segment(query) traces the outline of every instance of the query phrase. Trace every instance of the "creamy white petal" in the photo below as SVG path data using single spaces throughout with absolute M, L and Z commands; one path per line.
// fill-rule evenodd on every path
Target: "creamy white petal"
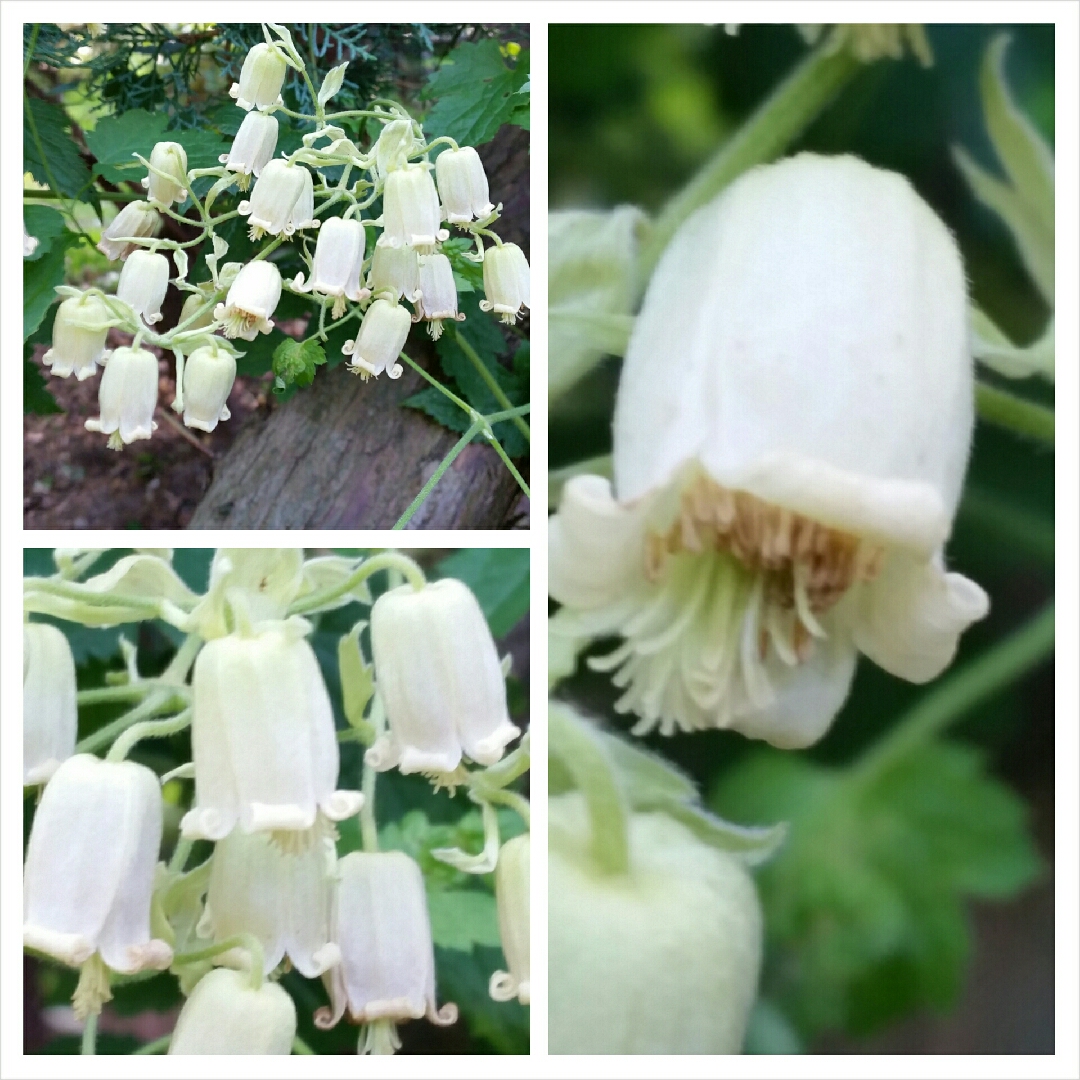
M 78 721 L 76 674 L 72 652 L 66 636 L 56 627 L 42 623 L 24 623 L 23 700 L 24 784 L 36 784 L 45 782 L 61 763 L 74 754 Z

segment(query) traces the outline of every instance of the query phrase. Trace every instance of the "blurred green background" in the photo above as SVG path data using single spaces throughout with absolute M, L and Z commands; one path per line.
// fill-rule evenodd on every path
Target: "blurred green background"
M 770 924 L 761 1007 L 751 1028 L 753 1052 L 1053 1053 L 1054 906 L 1053 902 L 1054 686 L 1050 662 L 955 724 L 945 745 L 882 788 L 869 802 L 822 816 L 819 788 L 927 694 L 862 661 L 851 698 L 827 737 L 808 754 L 779 755 L 726 731 L 645 741 L 695 775 L 715 808 L 737 821 L 803 819 L 813 842 L 793 846 L 759 876 Z M 744 26 L 731 36 L 720 26 L 551 26 L 550 31 L 550 195 L 552 209 L 638 204 L 651 214 L 661 208 L 808 50 L 793 26 Z M 998 26 L 928 26 L 935 64 L 927 70 L 911 57 L 866 65 L 791 149 L 854 154 L 905 174 L 955 233 L 963 251 L 973 299 L 1019 344 L 1039 336 L 1049 314 L 1029 280 L 1004 225 L 972 197 L 949 152 L 959 144 L 996 175 L 1000 171 L 986 135 L 978 87 L 979 64 Z M 948 552 L 949 566 L 979 582 L 991 594 L 991 615 L 963 635 L 957 668 L 1021 625 L 1054 595 L 1054 452 L 981 423 L 976 428 L 966 490 Z M 618 360 L 608 359 L 560 402 L 549 423 L 552 468 L 608 451 Z M 1054 145 L 1054 26 L 1014 26 L 1006 73 L 1020 107 Z M 559 692 L 606 718 L 617 695 L 606 678 L 580 670 Z M 1052 405 L 1053 387 L 1028 379 L 1012 388 Z

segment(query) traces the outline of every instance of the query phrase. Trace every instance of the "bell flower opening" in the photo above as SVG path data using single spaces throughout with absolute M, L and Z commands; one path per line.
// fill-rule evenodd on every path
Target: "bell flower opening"
M 481 309 L 499 314 L 503 323 L 513 326 L 522 307 L 530 308 L 530 269 L 524 254 L 517 245 L 509 243 L 487 249 L 484 255 L 483 270 L 484 290 L 487 298 L 479 302 Z
M 488 182 L 483 165 L 475 148 L 466 146 L 456 150 L 444 150 L 436 160 L 436 176 L 445 219 L 453 224 L 464 224 L 487 217 L 495 209 L 489 198 Z
M 74 755 L 77 732 L 77 691 L 74 659 L 66 636 L 56 627 L 43 623 L 24 624 L 23 699 L 24 785 L 45 783 L 62 762 Z
M 116 297 L 126 303 L 150 326 L 162 320 L 161 307 L 169 285 L 169 262 L 165 255 L 137 249 L 131 253 L 121 270 Z
M 196 349 L 187 359 L 184 365 L 183 382 L 183 421 L 186 426 L 209 432 L 214 431 L 220 421 L 229 419 L 231 415 L 226 403 L 234 383 L 236 372 L 236 362 L 229 350 L 216 343 L 217 338 L 214 343 Z
M 273 329 L 272 316 L 280 299 L 282 287 L 280 272 L 274 264 L 265 260 L 255 260 L 245 265 L 237 275 L 229 289 L 225 303 L 215 306 L 214 319 L 224 323 L 222 332 L 227 339 L 239 337 L 252 342 L 259 333 L 269 334 Z
M 934 677 L 951 661 L 960 631 L 987 612 L 987 597 L 977 585 L 944 568 L 942 550 L 959 497 L 971 438 L 973 389 L 963 268 L 952 236 L 904 179 L 856 160 L 803 155 L 749 172 L 684 224 L 657 267 L 631 340 L 617 398 L 614 432 L 615 487 L 597 477 L 579 477 L 569 483 L 550 532 L 551 595 L 566 606 L 562 629 L 580 637 L 622 636 L 624 642 L 609 656 L 591 661 L 625 690 L 617 708 L 638 715 L 637 733 L 729 727 L 785 747 L 808 746 L 822 735 L 845 700 L 860 650 L 893 674 L 919 683 Z M 679 356 L 681 377 L 669 379 L 662 365 Z
M 435 185 L 427 166 L 418 164 L 394 170 L 386 177 L 383 198 L 383 232 L 377 241 L 378 245 L 395 247 L 410 246 L 420 254 L 434 254 L 436 243 L 448 239 L 449 232 L 440 228 L 440 207 Z
M 79 382 L 96 374 L 98 364 L 105 362 L 107 334 L 114 320 L 102 298 L 89 292 L 78 297 L 70 297 L 62 301 L 57 310 L 52 329 L 52 342 L 42 361 L 56 377 L 66 377 L 74 374 Z
M 365 379 L 386 372 L 389 378 L 398 379 L 404 368 L 396 362 L 405 345 L 412 321 L 408 311 L 400 305 L 384 299 L 376 299 L 370 306 L 364 316 L 357 339 L 346 341 L 342 350 L 344 354 L 350 356 L 349 369 Z
M 251 198 L 238 203 L 238 212 L 248 218 L 250 239 L 258 240 L 265 234 L 290 236 L 299 228 L 311 227 L 313 220 L 313 183 L 310 172 L 302 165 L 289 163 L 282 159 L 274 159 L 264 165 L 251 193 Z
M 370 293 L 359 285 L 365 250 L 365 231 L 360 222 L 354 219 L 330 218 L 321 227 L 316 247 L 310 281 L 305 284 L 304 275 L 299 273 L 292 284 L 294 288 L 303 292 L 316 292 L 335 299 L 331 315 L 336 319 L 344 315 L 346 298 L 355 302 L 365 299 Z
M 413 304 L 419 296 L 419 258 L 414 248 L 405 246 L 393 247 L 377 244 L 373 253 L 370 274 L 370 291 L 377 298 L 384 294 L 392 298 L 395 304 L 403 299 Z
M 144 349 L 121 347 L 114 350 L 109 359 L 99 385 L 99 417 L 85 421 L 85 429 L 109 435 L 108 447 L 119 451 L 132 442 L 150 438 L 157 425 L 152 419 L 157 405 L 159 373 L 157 356 Z
M 429 334 L 434 341 L 442 335 L 442 320 L 447 319 L 458 321 L 464 320 L 464 314 L 458 312 L 458 296 L 451 265 L 447 256 L 440 253 L 432 255 L 419 255 L 419 294 L 417 301 L 416 318 L 429 321 Z

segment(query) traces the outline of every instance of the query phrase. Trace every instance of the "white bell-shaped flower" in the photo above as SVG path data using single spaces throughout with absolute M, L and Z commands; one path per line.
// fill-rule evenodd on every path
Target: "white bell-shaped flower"
M 272 159 L 275 151 L 279 132 L 278 122 L 275 116 L 251 110 L 245 117 L 233 141 L 228 154 L 219 156 L 219 162 L 231 171 L 244 175 L 260 176 L 263 169 Z
M 349 369 L 365 378 L 378 375 L 385 371 L 392 380 L 402 375 L 402 366 L 396 362 L 404 347 L 412 321 L 408 311 L 402 306 L 383 299 L 377 299 L 369 307 L 363 318 L 357 339 L 345 341 L 342 352 L 351 357 Z
M 335 935 L 342 961 L 324 975 L 332 1005 L 316 1012 L 315 1025 L 326 1029 L 337 1023 L 348 1009 L 351 1018 L 359 1023 L 380 1020 L 400 1021 L 425 1017 L 439 1025 L 453 1024 L 457 1017 L 457 1007 L 449 1002 L 438 1010 L 436 1003 L 433 949 L 423 876 L 418 865 L 405 853 L 393 851 L 378 853 L 352 852 L 340 860 Z
M 265 109 L 280 102 L 280 94 L 287 70 L 287 62 L 281 52 L 276 46 L 266 43 L 259 43 L 251 48 L 245 58 L 241 71 L 239 83 L 232 83 L 229 94 L 241 108 L 249 111 L 254 108 Z
M 446 255 L 438 254 L 419 256 L 419 296 L 417 300 L 417 319 L 429 320 L 429 332 L 432 339 L 438 340 L 442 332 L 442 319 L 461 321 L 465 318 L 464 314 L 459 314 L 457 290 L 450 261 Z
M 231 415 L 226 403 L 234 382 L 236 373 L 236 360 L 227 349 L 216 343 L 219 339 L 193 351 L 184 364 L 183 387 L 183 419 L 186 426 L 212 432 L 220 421 L 229 419 Z
M 297 1028 L 297 1013 L 291 997 L 278 983 L 266 981 L 257 989 L 253 988 L 248 974 L 226 968 L 215 968 L 198 981 L 180 1012 L 169 1046 L 168 1054 L 249 1055 L 290 1055 Z
M 157 210 L 145 201 L 130 202 L 122 208 L 103 232 L 97 248 L 111 260 L 124 259 L 138 248 L 138 244 L 127 242 L 126 238 L 157 237 L 162 225 L 162 219 Z
M 420 254 L 433 253 L 436 242 L 448 239 L 449 231 L 440 229 L 440 207 L 435 185 L 427 166 L 418 164 L 394 170 L 386 177 L 383 198 L 383 218 L 384 230 L 378 241 L 379 245 L 396 247 L 411 246 Z
M 419 257 L 415 249 L 407 246 L 395 247 L 377 244 L 372 257 L 370 276 L 370 292 L 377 297 L 383 294 L 391 294 L 395 303 L 399 302 L 403 298 L 411 303 L 415 301 L 419 294 Z
M 896 676 L 923 683 L 949 665 L 961 630 L 987 612 L 988 600 L 979 586 L 945 569 L 942 551 L 960 497 L 974 416 L 964 271 L 953 237 L 905 179 L 851 157 L 827 158 L 806 154 L 747 173 L 683 224 L 656 269 L 626 355 L 616 406 L 614 437 L 615 491 L 600 477 L 571 480 L 550 531 L 550 594 L 567 608 L 565 627 L 579 637 L 623 635 L 622 647 L 593 666 L 615 671 L 614 682 L 626 691 L 616 707 L 640 716 L 636 731 L 731 727 L 783 747 L 807 746 L 821 736 L 846 698 L 859 650 Z
M 436 160 L 436 177 L 445 220 L 455 224 L 461 224 L 484 218 L 492 212 L 495 206 L 490 202 L 488 182 L 483 165 L 475 148 L 468 146 L 455 150 L 444 150 Z
M 110 435 L 108 447 L 119 450 L 131 442 L 150 438 L 157 425 L 153 420 L 157 402 L 159 373 L 157 357 L 145 349 L 121 347 L 114 350 L 109 359 L 99 385 L 99 417 L 85 421 L 85 429 Z
M 287 235 L 291 235 L 298 230 L 319 228 L 321 222 L 314 217 L 314 194 L 312 173 L 301 166 L 294 166 L 302 169 L 302 183 L 299 195 L 290 212 L 289 219 L 285 230 Z
M 530 270 L 528 262 L 520 248 L 516 244 L 509 243 L 487 249 L 484 254 L 483 275 L 486 298 L 479 303 L 483 311 L 493 311 L 501 316 L 501 321 L 507 324 L 514 324 L 522 306 L 530 308 Z
M 630 869 L 626 874 L 602 872 L 591 859 L 592 834 L 584 797 L 577 792 L 549 798 L 548 911 L 549 1053 L 556 1054 L 739 1054 L 756 993 L 762 950 L 762 916 L 753 880 L 737 858 L 702 842 L 690 830 L 662 813 L 633 813 L 628 831 Z
M 367 290 L 361 288 L 360 279 L 365 250 L 365 234 L 363 225 L 356 219 L 330 218 L 322 225 L 318 238 L 310 281 L 305 284 L 303 273 L 294 278 L 293 287 L 304 292 L 312 291 L 335 298 L 332 312 L 333 318 L 340 318 L 345 309 L 345 297 L 357 303 L 369 295 Z
M 330 921 L 336 874 L 336 861 L 332 840 L 325 838 L 297 852 L 287 852 L 263 834 L 247 834 L 236 828 L 228 836 L 218 842 L 214 850 L 205 908 L 198 926 L 198 935 L 219 942 L 243 933 L 252 933 L 261 943 L 264 955 L 264 973 L 268 975 L 287 955 L 295 968 L 308 978 L 317 977 L 340 960 L 340 951 L 331 939 Z
M 77 693 L 75 664 L 67 637 L 56 627 L 43 623 L 26 623 L 24 627 L 23 687 L 24 785 L 39 784 L 48 780 L 60 764 L 74 754 L 77 732 Z
M 51 348 L 45 353 L 42 361 L 55 376 L 66 377 L 73 373 L 80 382 L 95 374 L 99 362 L 103 362 L 108 331 L 114 321 L 102 297 L 91 293 L 85 293 L 80 296 L 67 298 L 60 303 L 53 323 Z
M 108 967 L 124 973 L 169 967 L 173 952 L 166 942 L 150 938 L 150 904 L 162 830 L 162 802 L 158 778 L 149 768 L 130 762 L 107 762 L 83 753 L 66 759 L 46 785 L 34 818 L 27 851 L 24 878 L 24 945 L 73 966 L 81 965 L 97 952 Z
M 367 752 L 366 759 L 375 769 L 384 770 L 398 766 L 402 772 L 452 773 L 464 755 L 485 766 L 500 761 L 507 744 L 521 732 L 509 719 L 504 678 L 493 637 L 475 596 L 464 583 L 449 577 L 417 590 L 408 585 L 392 589 L 378 598 L 371 611 L 371 638 L 378 689 L 385 707 L 390 730 Z
M 141 250 L 131 252 L 121 271 L 117 287 L 116 297 L 128 304 L 147 323 L 152 325 L 162 320 L 161 309 L 169 283 L 169 263 L 167 257 L 159 253 Z
M 238 213 L 248 217 L 251 239 L 257 239 L 265 233 L 291 235 L 298 228 L 304 228 L 306 224 L 296 224 L 300 220 L 306 222 L 311 218 L 313 207 L 313 190 L 311 174 L 302 164 L 290 164 L 279 157 L 265 164 L 252 190 L 250 199 L 238 203 Z
M 253 260 L 240 270 L 230 287 L 224 304 L 218 304 L 214 311 L 215 319 L 224 323 L 222 331 L 225 337 L 231 339 L 239 337 L 252 342 L 259 333 L 270 333 L 274 325 L 271 318 L 280 299 L 282 286 L 280 273 L 276 265 L 266 260 Z
M 188 180 L 187 173 L 187 157 L 185 148 L 180 143 L 163 141 L 155 144 L 149 159 L 150 164 L 157 172 L 151 171 L 142 181 L 142 185 L 148 192 L 151 202 L 169 206 L 174 202 L 181 202 L 187 195 Z
M 490 996 L 497 1001 L 508 1001 L 516 997 L 524 1005 L 530 1004 L 530 833 L 525 833 L 506 842 L 500 850 L 495 873 L 496 898 L 501 940 L 509 971 L 497 971 L 491 977 L 489 987 Z
M 288 620 L 248 636 L 236 634 L 210 641 L 201 650 L 194 666 L 192 739 L 195 770 L 195 806 L 182 818 L 181 829 L 187 837 L 220 840 L 238 823 L 243 832 L 298 832 L 312 829 L 319 811 L 333 822 L 355 815 L 363 802 L 359 792 L 336 790 L 339 760 L 332 707 L 315 655 L 304 636 L 310 626 L 301 619 Z
M 385 180 L 391 171 L 407 167 L 410 155 L 421 151 L 423 144 L 417 140 L 414 130 L 414 125 L 411 119 L 401 117 L 387 123 L 383 128 L 375 145 L 375 170 L 377 178 Z

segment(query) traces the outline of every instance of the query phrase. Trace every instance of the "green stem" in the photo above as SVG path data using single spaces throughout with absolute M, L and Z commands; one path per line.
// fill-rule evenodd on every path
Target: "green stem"
M 1052 654 L 1055 640 L 1055 607 L 1052 601 L 1040 613 L 1019 629 L 948 678 L 928 694 L 858 760 L 849 774 L 854 782 L 868 784 L 978 705 L 1003 690 Z
M 379 852 L 377 825 L 375 815 L 375 801 L 377 774 L 375 769 L 364 760 L 362 771 L 362 790 L 364 801 L 360 813 L 360 827 L 363 851 L 368 852 Z M 372 704 L 371 722 L 376 740 L 385 732 L 385 712 L 380 698 L 377 694 Z
M 77 695 L 77 702 L 79 706 L 90 705 L 128 700 L 136 700 L 144 698 L 154 689 L 156 683 L 152 681 L 142 681 L 138 683 L 131 683 L 79 691 Z
M 299 1036 L 294 1036 L 292 1049 L 294 1054 L 301 1055 L 314 1055 L 315 1051 L 310 1048 Z
M 470 416 L 474 414 L 474 410 L 465 402 L 450 391 L 402 351 L 399 358 L 404 360 L 428 382 Z
M 187 953 L 175 954 L 173 960 L 174 966 L 181 966 L 211 959 L 237 947 L 248 952 L 251 965 L 251 987 L 256 990 L 261 988 L 263 981 L 264 955 L 261 943 L 257 937 L 249 933 L 242 933 L 202 949 Z
M 83 1055 L 96 1055 L 96 1039 L 99 1013 L 91 1011 L 87 1016 L 83 1030 L 80 1053 Z
M 171 1033 L 145 1044 L 131 1052 L 134 1055 L 150 1055 L 163 1053 L 167 1053 L 172 1037 Z
M 1009 392 L 982 382 L 976 382 L 976 403 L 980 419 L 1022 435 L 1034 438 L 1053 447 L 1055 440 L 1055 415 L 1052 409 L 1025 400 Z
M 451 331 L 457 344 L 470 361 L 502 408 L 508 410 L 514 407 L 495 377 L 468 340 L 455 328 L 451 325 Z M 513 421 L 527 441 L 531 441 L 531 430 L 521 417 L 516 417 Z
M 450 450 L 418 494 L 392 528 L 396 530 L 404 529 L 412 517 L 423 504 L 438 482 L 460 454 L 484 426 L 484 421 L 481 419 L 474 422 L 461 438 Z
M 149 720 L 134 724 L 117 739 L 106 756 L 107 761 L 116 762 L 125 760 L 128 754 L 139 741 L 145 738 L 159 738 L 169 736 L 185 729 L 190 725 L 192 717 L 192 709 L 186 709 L 174 717 L 157 721 Z
M 505 451 L 498 439 L 493 436 L 489 440 L 496 451 L 527 498 L 531 499 L 531 493 L 529 487 L 520 474 Z
M 343 582 L 306 595 L 295 601 L 288 610 L 289 616 L 306 614 L 349 593 L 370 576 L 382 570 L 399 570 L 415 589 L 421 589 L 427 582 L 420 566 L 403 553 L 391 550 L 382 552 L 366 560 Z
M 176 844 L 168 865 L 169 870 L 177 873 L 182 874 L 195 842 L 192 838 L 181 835 Z
M 183 685 L 186 681 L 187 676 L 203 643 L 202 639 L 196 634 L 192 633 L 187 636 L 165 671 L 160 677 L 160 681 L 165 684 Z
M 185 697 L 177 695 L 175 691 L 165 692 L 159 691 L 149 696 L 137 707 L 80 741 L 76 746 L 76 753 L 92 753 L 100 747 L 108 744 L 133 725 L 163 712 L 170 711 L 176 707 L 183 708 L 188 704 Z
M 527 828 L 531 826 L 531 809 L 529 800 L 519 793 L 505 790 L 498 790 L 484 794 L 484 798 L 490 802 L 504 805 L 514 810 L 523 820 Z
M 848 49 L 834 50 L 825 43 L 809 54 L 720 148 L 713 157 L 661 212 L 642 250 L 637 269 L 639 295 L 643 290 L 662 253 L 681 224 L 698 208 L 708 202 L 734 179 L 753 166 L 777 157 L 829 103 L 860 67 L 859 62 Z
M 482 770 L 470 774 L 470 784 L 486 798 L 490 791 L 504 788 L 529 770 L 531 764 L 530 735 L 526 732 L 519 746 L 499 762 Z

